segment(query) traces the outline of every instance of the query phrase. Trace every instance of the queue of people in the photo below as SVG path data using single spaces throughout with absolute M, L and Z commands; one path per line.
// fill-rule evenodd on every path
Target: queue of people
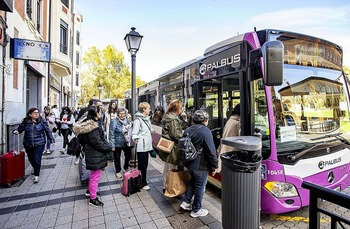
M 44 152 L 50 152 L 50 145 L 55 142 L 53 133 L 57 132 L 64 138 L 61 153 L 66 153 L 70 135 L 74 134 L 78 137 L 83 149 L 87 169 L 91 171 L 88 188 L 85 195 L 90 197 L 89 204 L 96 206 L 103 206 L 103 202 L 98 197 L 98 184 L 103 169 L 108 165 L 107 154 L 112 152 L 116 178 L 121 179 L 124 173 L 128 171 L 133 149 L 136 153 L 138 164 L 138 168 L 141 172 L 141 180 L 140 189 L 149 190 L 150 188 L 147 182 L 147 171 L 150 152 L 154 150 L 152 138 L 153 129 L 151 124 L 160 123 L 162 127 L 162 137 L 170 140 L 175 143 L 170 153 L 158 150 L 158 156 L 164 162 L 163 179 L 163 192 L 166 188 L 168 172 L 173 169 L 188 170 L 191 177 L 180 206 L 182 209 L 191 211 L 190 216 L 195 217 L 208 215 L 208 210 L 202 208 L 202 201 L 208 174 L 214 174 L 220 171 L 220 163 L 217 157 L 222 153 L 233 149 L 227 149 L 223 146 L 215 148 L 213 137 L 208 126 L 210 115 L 204 110 L 198 110 L 194 112 L 189 123 L 189 117 L 183 110 L 181 101 L 175 100 L 170 102 L 165 113 L 161 110 L 159 105 L 153 114 L 153 118 L 150 117 L 151 109 L 147 102 L 141 102 L 135 115 L 135 119 L 131 121 L 131 116 L 124 107 L 118 107 L 114 100 L 110 103 L 106 112 L 102 112 L 102 101 L 95 99 L 91 99 L 87 107 L 75 110 L 65 106 L 60 114 L 56 105 L 51 107 L 45 106 L 43 113 L 39 116 L 39 109 L 35 108 L 29 109 L 26 116 L 14 134 L 25 133 L 23 141 L 30 163 L 34 170 L 33 183 L 39 182 L 41 159 Z M 194 134 L 192 142 L 197 150 L 202 152 L 195 160 L 185 164 L 179 163 L 177 141 L 186 134 Z M 240 109 L 239 104 L 233 109 L 233 113 L 224 127 L 223 138 L 240 134 Z M 80 154 L 76 156 L 75 164 L 79 163 Z M 121 164 L 121 156 L 124 152 L 124 160 Z M 156 120 L 153 119 L 157 113 Z

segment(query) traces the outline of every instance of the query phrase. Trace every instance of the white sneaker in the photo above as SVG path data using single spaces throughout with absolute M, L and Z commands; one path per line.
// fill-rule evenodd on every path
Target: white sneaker
M 65 149 L 61 149 L 60 151 L 62 155 L 63 154 L 65 153 Z
M 193 212 L 193 210 L 190 214 L 190 216 L 194 218 L 199 217 L 206 216 L 208 214 L 208 210 L 206 209 L 201 209 L 197 212 Z
M 50 154 L 50 149 L 47 149 L 46 152 L 46 154 Z
M 150 187 L 147 185 L 142 188 L 144 190 L 150 190 Z
M 38 183 L 39 181 L 39 176 L 34 176 L 33 181 L 33 183 Z
M 79 164 L 80 158 L 78 158 L 80 157 L 76 158 L 74 163 L 75 165 Z
M 191 204 L 189 204 L 183 201 L 180 206 L 183 210 L 186 210 L 191 211 L 192 209 Z
M 116 173 L 116 177 L 118 178 L 122 178 L 122 174 L 119 172 L 120 173 Z

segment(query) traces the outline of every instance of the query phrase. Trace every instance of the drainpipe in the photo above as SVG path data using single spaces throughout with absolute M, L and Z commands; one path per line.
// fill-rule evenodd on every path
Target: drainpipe
M 5 102 L 6 104 L 5 95 L 5 82 L 6 84 L 5 78 L 6 50 L 7 45 L 8 41 L 7 39 L 8 39 L 6 31 L 7 31 L 7 22 L 6 24 L 7 18 L 7 13 L 5 10 L 5 15 L 4 22 L 1 22 L 5 24 L 5 28 L 3 32 L 4 40 L 3 52 L 2 59 L 2 96 L 1 94 L 2 100 L 1 119 L 2 132 L 1 135 L 1 155 L 4 154 L 5 154 L 6 150 L 6 140 L 5 142 L 6 136 L 6 132 L 5 113 Z
M 48 61 L 48 66 L 47 75 L 48 79 L 47 81 L 48 85 L 47 90 L 47 104 L 51 106 L 55 104 L 50 104 L 50 72 L 50 61 L 49 63 Z M 51 0 L 48 1 L 49 5 L 49 15 L 48 32 L 48 41 L 50 44 L 51 45 L 51 19 L 52 4 Z M 50 60 L 51 62 L 51 58 L 52 46 L 51 47 L 50 54 Z
M 71 45 L 72 50 L 71 61 L 72 66 L 71 75 L 71 103 L 71 107 L 75 106 L 74 101 L 74 72 L 75 74 L 74 68 L 75 70 L 74 55 L 76 58 L 75 47 L 75 35 L 76 37 L 75 30 L 75 15 L 73 5 L 74 7 L 74 1 L 72 0 L 72 5 L 71 9 L 72 21 L 71 19 L 72 24 L 72 28 Z

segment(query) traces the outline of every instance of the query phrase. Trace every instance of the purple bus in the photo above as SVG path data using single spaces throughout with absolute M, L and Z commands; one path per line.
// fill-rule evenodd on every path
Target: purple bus
M 334 43 L 318 38 L 297 33 L 277 30 L 262 30 L 242 34 L 225 40 L 206 49 L 203 55 L 170 70 L 163 74 L 156 80 L 159 84 L 158 93 L 153 95 L 164 109 L 172 99 L 180 99 L 189 115 L 197 109 L 205 109 L 211 117 L 208 127 L 212 130 L 216 146 L 219 146 L 223 128 L 235 105 L 240 103 L 241 111 L 241 135 L 250 136 L 259 134 L 262 138 L 261 195 L 261 211 L 268 214 L 277 214 L 298 209 L 309 204 L 309 192 L 301 187 L 302 181 L 308 181 L 321 186 L 341 191 L 350 185 L 349 169 L 350 152 L 349 95 L 349 80 L 342 70 L 342 48 Z M 215 177 L 209 177 L 209 182 L 221 188 L 221 177 L 218 173 Z M 161 128 L 155 128 L 161 135 Z

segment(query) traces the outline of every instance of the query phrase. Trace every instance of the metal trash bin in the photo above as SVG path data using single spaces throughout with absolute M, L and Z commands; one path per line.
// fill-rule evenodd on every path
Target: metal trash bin
M 225 229 L 231 228 L 234 229 L 258 229 L 260 226 L 260 206 L 261 174 L 260 170 L 262 157 L 261 156 L 261 148 L 262 146 L 261 139 L 253 136 L 240 136 L 238 137 L 230 137 L 222 139 L 220 143 L 235 147 L 234 148 L 238 150 L 231 153 L 225 153 L 221 155 L 222 165 L 222 170 L 221 172 L 222 178 L 221 182 L 222 186 L 222 190 L 221 194 L 222 198 L 222 224 Z

